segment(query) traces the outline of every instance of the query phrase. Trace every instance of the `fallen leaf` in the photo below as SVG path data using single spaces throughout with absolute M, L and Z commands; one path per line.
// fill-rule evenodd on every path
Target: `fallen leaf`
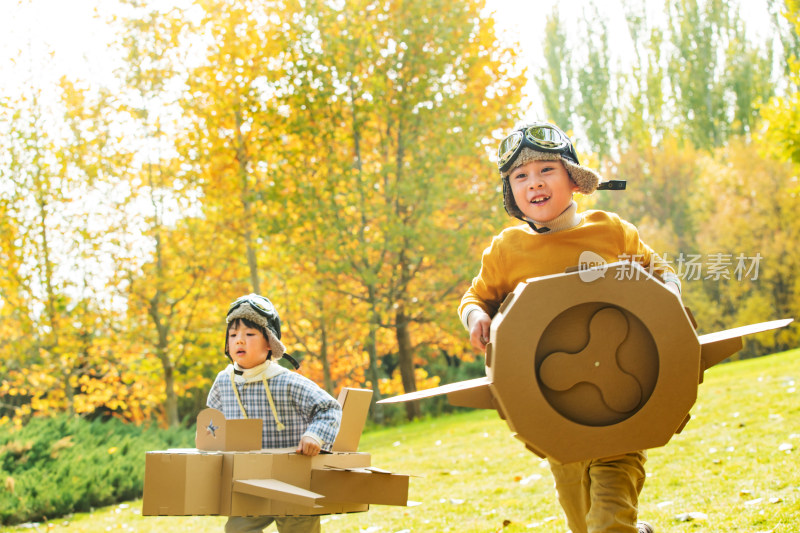
M 700 512 L 687 512 L 689 513 L 684 513 L 676 516 L 675 519 L 680 522 L 703 521 L 707 520 L 708 517 L 707 514 Z

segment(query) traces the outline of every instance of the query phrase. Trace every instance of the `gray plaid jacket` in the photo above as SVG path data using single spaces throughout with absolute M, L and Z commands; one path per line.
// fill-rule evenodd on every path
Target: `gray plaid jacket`
M 312 434 L 323 442 L 322 448 L 329 451 L 338 431 L 341 420 L 341 406 L 337 401 L 313 382 L 301 375 L 294 372 L 284 372 L 267 380 L 279 419 L 285 426 L 284 430 L 278 431 L 275 419 L 271 411 L 264 386 L 261 380 L 236 385 L 248 418 L 260 418 L 264 421 L 262 433 L 262 448 L 283 448 L 297 446 L 302 436 L 307 433 Z M 227 419 L 244 419 L 233 391 L 230 376 L 227 370 L 223 370 L 217 376 L 208 396 L 207 405 L 221 411 Z

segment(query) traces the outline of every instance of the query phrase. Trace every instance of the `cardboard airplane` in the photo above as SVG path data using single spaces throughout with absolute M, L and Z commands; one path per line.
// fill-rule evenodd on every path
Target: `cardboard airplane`
M 698 336 L 691 312 L 659 281 L 636 263 L 621 262 L 554 275 L 534 278 L 521 283 L 510 293 L 493 318 L 485 356 L 486 377 L 460 382 L 385 399 L 378 403 L 406 402 L 445 394 L 452 405 L 496 410 L 514 433 L 534 454 L 563 463 L 599 458 L 663 446 L 687 424 L 704 371 L 741 349 L 743 336 L 788 326 L 792 319 L 771 321 Z
M 261 449 L 262 420 L 258 419 L 227 420 L 217 409 L 204 409 L 197 417 L 196 448 L 146 452 L 142 514 L 148 516 L 163 515 L 292 516 L 361 512 L 367 511 L 370 504 L 407 505 L 409 476 L 394 474 L 371 466 L 370 454 L 357 451 L 373 391 L 344 388 L 337 399 L 342 406 L 342 422 L 331 452 L 311 457 L 295 453 L 295 449 Z

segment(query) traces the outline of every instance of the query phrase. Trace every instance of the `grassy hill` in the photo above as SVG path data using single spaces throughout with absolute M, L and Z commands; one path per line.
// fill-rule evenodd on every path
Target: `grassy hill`
M 800 532 L 800 469 L 797 464 L 800 445 L 800 349 L 781 354 L 717 366 L 707 372 L 688 426 L 664 447 L 649 451 L 648 475 L 639 514 L 664 532 Z M 567 530 L 554 495 L 551 476 L 545 462 L 525 450 L 493 411 L 473 411 L 436 419 L 419 421 L 395 428 L 370 431 L 363 436 L 360 450 L 372 453 L 374 466 L 419 476 L 412 478 L 409 498 L 417 503 L 406 508 L 375 506 L 367 513 L 322 517 L 325 533 L 474 532 L 562 532 Z M 101 509 L 89 515 L 78 515 L 46 524 L 5 528 L 0 531 L 99 532 L 103 531 L 172 532 L 221 532 L 224 517 L 141 517 L 141 500 L 127 504 Z

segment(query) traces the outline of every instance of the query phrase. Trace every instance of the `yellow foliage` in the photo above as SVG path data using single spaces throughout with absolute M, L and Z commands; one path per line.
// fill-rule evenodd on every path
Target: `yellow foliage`
M 392 396 L 402 394 L 406 392 L 403 388 L 402 383 L 402 378 L 399 371 L 395 371 L 390 379 L 382 379 L 379 385 L 379 389 L 382 396 Z M 417 390 L 423 390 L 439 386 L 440 376 L 429 376 L 426 370 L 422 368 L 416 368 L 414 370 L 417 386 Z

